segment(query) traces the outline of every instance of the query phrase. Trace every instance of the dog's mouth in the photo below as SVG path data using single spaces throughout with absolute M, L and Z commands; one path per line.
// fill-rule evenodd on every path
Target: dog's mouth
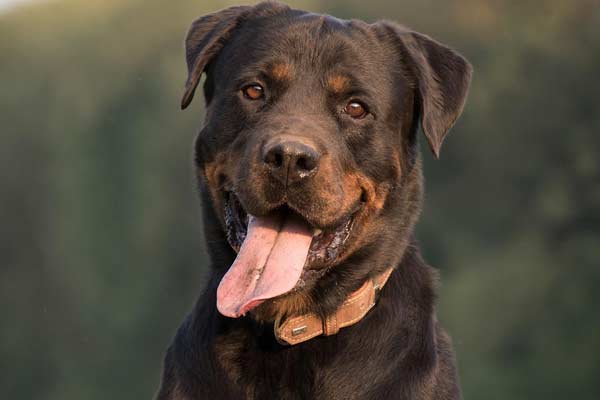
M 354 213 L 347 218 L 333 230 L 322 230 L 317 228 L 313 228 L 313 235 L 305 265 L 308 268 L 312 268 L 324 266 L 334 261 L 340 253 L 350 234 L 354 220 Z M 227 232 L 227 239 L 231 247 L 238 253 L 247 235 L 248 228 L 248 224 L 250 217 L 241 205 L 235 193 L 229 192 L 227 198 L 225 209 L 225 219 Z M 279 214 L 280 218 L 295 217 L 302 219 L 297 213 L 285 205 L 273 211 L 273 214 Z M 311 225 L 308 222 L 304 221 L 307 225 Z
M 277 208 L 265 216 L 257 217 L 247 213 L 233 192 L 229 192 L 226 197 L 225 218 L 228 242 L 238 254 L 236 259 L 223 278 L 217 292 L 217 307 L 223 315 L 236 318 L 255 308 L 264 301 L 287 293 L 303 285 L 306 279 L 322 274 L 342 253 L 351 233 L 356 212 L 345 218 L 334 229 L 322 230 L 315 227 L 299 214 L 285 205 Z

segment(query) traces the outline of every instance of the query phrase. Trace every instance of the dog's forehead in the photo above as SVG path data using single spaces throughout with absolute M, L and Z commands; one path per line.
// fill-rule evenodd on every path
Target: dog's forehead
M 228 69 L 235 74 L 251 73 L 257 70 L 268 70 L 275 78 L 292 79 L 305 72 L 314 76 L 316 72 L 321 75 L 332 72 L 331 84 L 335 87 L 342 87 L 350 77 L 363 77 L 380 72 L 378 66 L 382 66 L 380 42 L 363 21 L 345 21 L 326 15 L 306 13 L 292 13 L 256 19 L 250 19 L 243 24 L 225 49 L 218 67 Z

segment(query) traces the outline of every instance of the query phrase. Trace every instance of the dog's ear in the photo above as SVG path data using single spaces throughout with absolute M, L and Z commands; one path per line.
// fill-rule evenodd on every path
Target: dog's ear
M 425 35 L 410 30 L 402 26 L 386 21 L 375 24 L 382 29 L 387 40 L 392 40 L 399 51 L 401 58 L 400 62 L 404 63 L 415 81 L 420 111 L 420 122 L 434 156 L 439 159 L 440 149 L 446 135 L 463 110 L 472 76 L 472 66 L 463 56 Z
M 188 75 L 183 96 L 181 102 L 181 108 L 184 109 L 191 103 L 202 74 L 207 65 L 223 47 L 226 41 L 238 25 L 243 17 L 253 7 L 249 6 L 237 6 L 221 10 L 217 12 L 203 16 L 193 22 L 186 36 L 185 43 L 186 60 L 188 69 Z
M 192 23 L 185 40 L 186 59 L 188 70 L 188 76 L 180 108 L 184 109 L 191 103 L 202 74 L 209 63 L 221 50 L 239 25 L 248 18 L 268 17 L 290 9 L 286 5 L 273 1 L 266 1 L 253 6 L 236 6 L 224 9 L 201 17 Z

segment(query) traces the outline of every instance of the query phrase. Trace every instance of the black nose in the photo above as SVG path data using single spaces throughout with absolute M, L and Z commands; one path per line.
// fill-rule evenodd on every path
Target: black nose
M 271 174 L 278 180 L 287 185 L 297 182 L 310 176 L 315 172 L 319 164 L 320 154 L 313 146 L 299 141 L 298 140 L 276 140 L 267 142 L 263 148 L 262 155 L 263 162 L 266 164 Z

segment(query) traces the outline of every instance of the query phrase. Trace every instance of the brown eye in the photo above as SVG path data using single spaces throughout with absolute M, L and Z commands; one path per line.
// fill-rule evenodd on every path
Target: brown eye
M 253 84 L 245 87 L 241 90 L 246 98 L 252 100 L 256 100 L 261 99 L 264 95 L 264 91 L 263 87 L 257 84 Z
M 350 101 L 346 106 L 343 111 L 348 114 L 351 117 L 355 119 L 360 119 L 364 118 L 367 114 L 367 111 L 364 105 L 357 101 Z

